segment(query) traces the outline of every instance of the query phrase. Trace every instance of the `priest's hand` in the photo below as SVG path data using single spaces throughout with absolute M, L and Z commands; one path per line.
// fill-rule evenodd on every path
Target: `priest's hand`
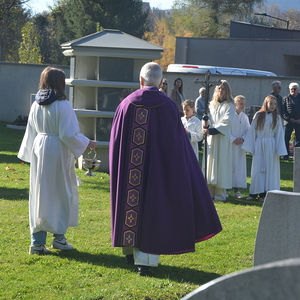
M 93 141 L 91 139 L 88 145 L 88 146 L 90 149 L 94 149 L 97 145 L 96 141 Z

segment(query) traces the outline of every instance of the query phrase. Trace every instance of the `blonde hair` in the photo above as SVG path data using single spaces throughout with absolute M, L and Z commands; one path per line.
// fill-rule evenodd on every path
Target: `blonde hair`
M 240 101 L 246 101 L 246 97 L 242 95 L 238 95 L 233 99 L 235 100 L 233 100 L 235 104 Z
M 214 106 L 220 103 L 220 101 L 225 101 L 233 103 L 233 97 L 231 91 L 231 89 L 229 83 L 225 80 L 221 80 L 221 83 L 215 87 L 214 94 L 213 93 L 211 104 Z M 223 86 L 225 91 L 225 94 L 223 99 L 220 99 L 219 95 L 218 94 L 218 89 L 222 86 Z
M 256 126 L 256 130 L 263 130 L 263 129 L 265 122 L 266 115 L 268 110 L 267 109 L 267 105 L 271 100 L 275 100 L 276 102 L 276 97 L 272 95 L 268 95 L 264 100 L 264 101 L 261 108 L 256 114 L 257 123 Z M 271 112 L 272 114 L 272 123 L 271 128 L 274 129 L 276 128 L 277 122 L 278 110 L 276 105 L 276 108 Z
M 188 106 L 190 106 L 192 109 L 195 108 L 195 101 L 187 99 L 188 100 L 185 100 L 182 104 L 183 107 Z

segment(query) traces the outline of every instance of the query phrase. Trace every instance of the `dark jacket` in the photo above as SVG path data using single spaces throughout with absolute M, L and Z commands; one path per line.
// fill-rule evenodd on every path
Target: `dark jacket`
M 279 113 L 282 118 L 283 116 L 283 99 L 281 95 L 280 94 L 276 94 L 273 92 L 270 94 L 276 97 L 277 104 L 277 108 Z
M 291 95 L 289 93 L 289 95 L 283 98 L 283 117 L 285 122 L 284 122 L 285 124 L 291 121 L 289 120 L 292 118 L 296 120 L 300 119 L 300 94 L 297 96 L 299 100 L 298 106 L 297 110 L 296 107 L 295 103 L 293 100 Z

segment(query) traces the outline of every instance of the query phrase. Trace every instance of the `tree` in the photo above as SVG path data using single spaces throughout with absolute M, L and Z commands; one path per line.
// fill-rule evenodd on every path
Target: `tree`
M 120 1 L 102 0 L 60 0 L 52 10 L 51 15 L 53 19 L 53 25 L 55 29 L 56 43 L 59 45 L 65 42 L 79 38 L 103 29 L 103 28 L 116 29 L 120 30 L 138 37 L 142 37 L 147 28 L 148 13 L 142 11 L 142 2 L 138 0 L 124 0 Z M 57 53 L 57 63 L 65 63 L 67 58 L 65 58 Z
M 147 11 L 143 11 L 142 6 L 142 0 L 124 0 L 120 1 L 104 0 L 89 0 L 90 4 L 87 8 L 91 17 L 95 22 L 99 22 L 103 28 L 117 29 L 140 38 L 142 38 L 143 34 L 148 30 L 148 18 L 149 14 Z
M 280 14 L 279 17 L 286 20 L 289 20 L 289 29 L 291 29 L 300 30 L 300 11 L 292 9 L 288 9 L 287 11 Z
M 18 62 L 18 48 L 20 43 L 22 39 L 21 30 L 24 24 L 28 21 L 29 17 L 29 12 L 21 6 L 29 0 L 19 1 L 21 0 L 0 0 L 0 61 Z
M 39 42 L 39 38 L 35 29 L 34 23 L 32 22 L 28 22 L 23 26 L 22 31 L 22 41 L 19 48 L 19 62 L 22 63 L 33 63 L 38 64 L 42 62 L 40 54 Z
M 265 0 L 176 0 L 173 9 L 179 10 L 179 14 L 173 17 L 180 17 L 190 21 L 189 26 L 192 28 L 196 28 L 197 21 L 201 28 L 200 36 L 198 31 L 198 36 L 212 37 L 215 38 L 228 36 L 229 28 L 229 20 L 233 17 L 237 17 L 240 19 L 244 18 L 250 14 L 253 10 L 254 5 L 262 4 Z M 204 21 L 200 20 L 204 18 Z
M 176 40 L 175 36 L 183 36 L 188 37 L 192 36 L 191 32 L 184 29 L 184 27 L 177 23 L 175 24 L 170 22 L 171 19 L 168 17 L 155 18 L 152 31 L 146 32 L 143 38 L 149 42 L 150 42 L 163 47 L 166 50 L 162 53 L 163 57 L 155 62 L 160 64 L 163 70 L 166 70 L 168 65 L 174 63 L 175 55 L 175 46 Z

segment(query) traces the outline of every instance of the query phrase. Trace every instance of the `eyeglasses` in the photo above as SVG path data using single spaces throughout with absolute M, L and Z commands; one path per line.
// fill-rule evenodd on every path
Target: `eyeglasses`
M 281 86 L 276 87 L 279 89 L 281 89 Z
M 297 88 L 290 88 L 290 90 L 297 90 Z
M 164 85 L 168 85 L 168 83 L 163 82 L 162 84 Z

